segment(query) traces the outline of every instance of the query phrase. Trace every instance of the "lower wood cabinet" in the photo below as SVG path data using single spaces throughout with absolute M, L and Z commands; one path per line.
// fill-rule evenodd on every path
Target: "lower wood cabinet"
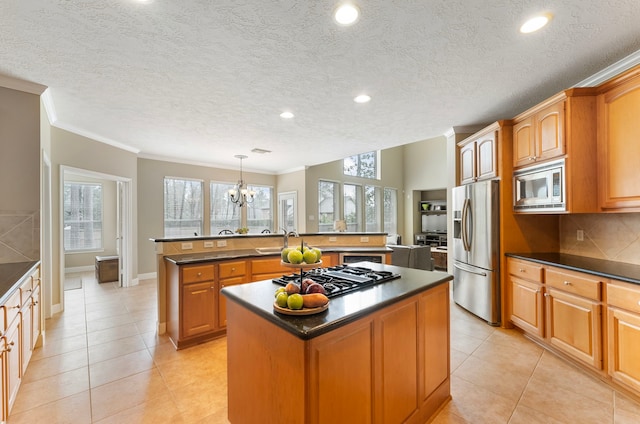
M 640 286 L 613 280 L 607 285 L 607 296 L 609 305 L 607 309 L 608 343 L 608 371 L 613 380 L 633 390 L 640 395 Z
M 512 258 L 507 258 L 510 285 L 511 321 L 519 328 L 577 360 L 597 370 L 603 370 L 602 327 L 602 282 L 598 277 L 587 274 Z
M 30 274 L 23 277 L 15 290 L 0 307 L 0 334 L 0 387 L 2 392 L 1 401 L 2 422 L 6 421 L 14 403 L 24 374 L 28 366 L 35 346 L 40 343 L 42 317 L 40 305 L 40 270 L 38 265 Z
M 183 339 L 208 333 L 216 329 L 215 297 L 216 299 L 215 284 L 214 280 L 209 282 L 197 283 L 183 284 L 182 291 L 181 312 L 181 333 L 179 339 Z

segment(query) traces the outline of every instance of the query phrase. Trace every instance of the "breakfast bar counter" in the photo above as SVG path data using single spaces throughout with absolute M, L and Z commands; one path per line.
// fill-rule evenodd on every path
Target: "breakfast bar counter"
M 329 308 L 319 314 L 300 316 L 283 315 L 273 310 L 274 292 L 279 286 L 270 280 L 222 288 L 222 293 L 227 299 L 227 324 L 229 420 L 233 423 L 259 422 L 315 423 L 337 422 L 398 423 L 424 423 L 450 399 L 449 366 L 449 282 L 453 276 L 443 273 L 364 262 L 352 265 L 400 274 L 399 278 L 330 299 Z

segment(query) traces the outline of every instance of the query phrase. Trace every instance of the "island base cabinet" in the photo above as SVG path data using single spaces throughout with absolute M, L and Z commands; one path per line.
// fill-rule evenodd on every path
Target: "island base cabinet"
M 640 314 L 631 313 L 613 308 L 608 308 L 608 334 L 609 332 L 608 355 L 609 373 L 613 380 L 636 391 L 636 393 L 640 392 L 640 362 L 637 355 L 640 351 Z
M 311 424 L 356 422 L 369 423 L 425 423 L 450 397 L 449 372 L 449 283 L 438 286 L 362 317 L 355 321 L 305 341 L 231 300 L 227 303 L 228 393 L 229 422 L 234 423 L 298 423 Z

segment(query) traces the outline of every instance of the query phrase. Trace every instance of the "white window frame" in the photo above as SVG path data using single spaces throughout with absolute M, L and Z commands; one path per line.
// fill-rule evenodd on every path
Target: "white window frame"
M 248 190 L 255 192 L 254 200 L 246 205 L 246 227 L 248 227 L 251 234 L 256 234 L 261 233 L 264 231 L 272 232 L 275 230 L 274 225 L 274 194 L 275 192 L 274 187 L 266 185 L 253 184 L 251 185 L 247 185 Z M 260 192 L 266 189 L 269 191 L 269 198 L 268 207 L 269 221 L 266 225 L 256 226 L 250 226 L 250 219 L 249 215 L 256 209 L 257 202 L 259 201 Z
M 165 176 L 163 182 L 163 229 L 165 237 L 190 237 L 196 235 L 202 235 L 203 227 L 204 195 L 203 191 L 204 189 L 204 180 L 180 177 Z M 199 223 L 198 227 L 194 226 L 190 228 L 182 227 L 175 227 L 176 231 L 171 231 L 172 234 L 168 234 L 167 229 L 167 181 L 169 180 L 200 183 L 199 218 L 195 217 L 189 220 L 185 219 L 182 221 L 191 221 Z

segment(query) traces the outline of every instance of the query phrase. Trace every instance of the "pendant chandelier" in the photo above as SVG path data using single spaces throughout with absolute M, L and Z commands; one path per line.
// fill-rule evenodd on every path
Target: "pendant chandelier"
M 238 182 L 235 187 L 229 190 L 229 194 L 231 202 L 241 207 L 249 203 L 253 202 L 255 193 L 255 191 L 250 191 L 245 184 L 243 179 L 242 170 L 242 160 L 248 157 L 245 155 L 236 155 L 233 157 L 240 159 L 240 178 Z

